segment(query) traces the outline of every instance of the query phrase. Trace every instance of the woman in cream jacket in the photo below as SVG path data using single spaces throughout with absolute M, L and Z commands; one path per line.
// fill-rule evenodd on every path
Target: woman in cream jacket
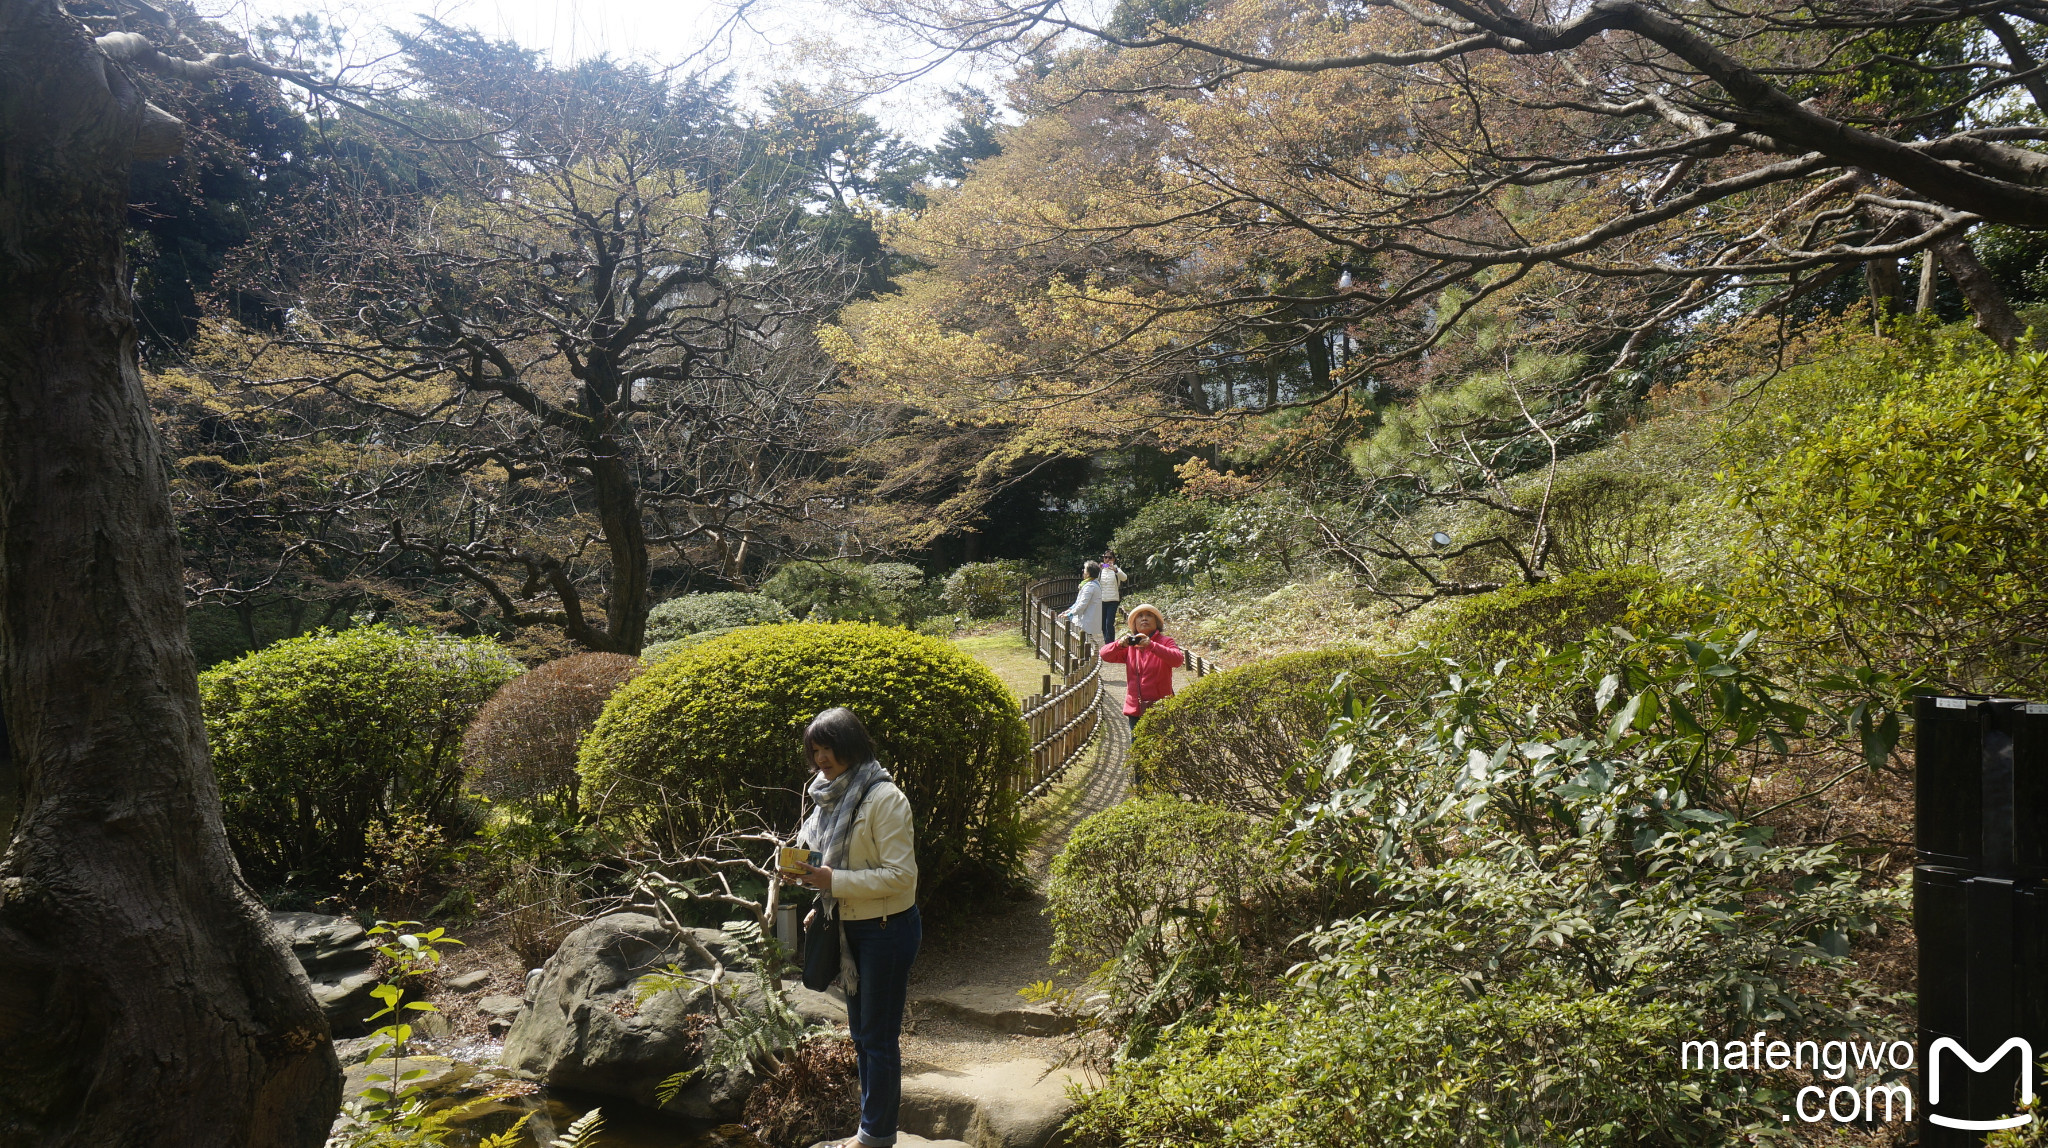
M 881 1146 L 895 1144 L 901 1087 L 900 1033 L 910 969 L 921 941 L 921 922 L 916 903 L 917 865 L 910 803 L 876 760 L 870 737 L 857 716 L 843 707 L 821 712 L 804 732 L 806 755 L 817 774 L 807 789 L 814 807 L 798 836 L 798 845 L 823 853 L 822 866 L 800 866 L 799 882 L 821 892 L 820 904 L 806 927 L 834 914 L 843 932 L 842 983 L 846 989 L 849 1030 L 856 1048 L 862 1118 L 857 1136 L 843 1144 Z

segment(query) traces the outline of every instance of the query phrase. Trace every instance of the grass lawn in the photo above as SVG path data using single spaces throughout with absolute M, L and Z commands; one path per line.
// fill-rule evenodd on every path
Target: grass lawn
M 1013 626 L 992 634 L 954 638 L 954 644 L 963 652 L 987 665 L 1019 698 L 1039 693 L 1047 667 L 1034 656 L 1025 644 L 1022 635 Z

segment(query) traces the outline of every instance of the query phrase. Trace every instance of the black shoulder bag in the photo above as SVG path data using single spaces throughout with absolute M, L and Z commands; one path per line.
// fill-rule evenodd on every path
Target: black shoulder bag
M 801 984 L 814 991 L 823 992 L 839 977 L 842 963 L 841 925 L 835 913 L 828 915 L 822 906 L 822 893 L 816 917 L 803 931 Z M 849 823 L 849 830 L 856 826 L 861 806 L 875 783 L 871 782 L 859 792 Z

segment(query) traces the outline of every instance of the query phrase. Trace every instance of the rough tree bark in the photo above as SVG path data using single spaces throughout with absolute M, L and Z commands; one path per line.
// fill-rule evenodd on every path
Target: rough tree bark
M 1930 252 L 1930 259 L 1936 257 L 1963 294 L 1975 317 L 1974 327 L 2008 351 L 2013 351 L 2026 330 L 2003 292 L 1975 255 L 1967 240 L 1956 239 L 1937 244 Z
M 181 561 L 159 448 L 137 372 L 132 312 L 121 245 L 128 170 L 137 156 L 170 154 L 181 140 L 177 121 L 149 106 L 55 0 L 0 0 L 0 701 L 24 798 L 0 872 L 0 1145 L 95 1148 L 183 1145 L 319 1145 L 340 1099 L 339 1074 L 326 1024 L 304 978 L 245 886 L 227 845 L 204 737 L 181 599 Z

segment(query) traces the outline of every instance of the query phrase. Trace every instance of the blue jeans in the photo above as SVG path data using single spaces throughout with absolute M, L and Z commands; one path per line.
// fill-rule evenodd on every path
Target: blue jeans
M 844 921 L 845 933 L 858 974 L 859 992 L 847 995 L 847 1009 L 850 1033 L 856 1049 L 861 1098 L 860 1137 L 865 1144 L 892 1145 L 896 1139 L 901 1090 L 900 1032 L 906 1002 L 909 973 L 921 941 L 921 918 L 915 905 L 906 911 L 883 918 Z
M 1117 636 L 1117 617 L 1120 601 L 1107 601 L 1102 603 L 1102 631 L 1104 643 L 1114 640 Z

